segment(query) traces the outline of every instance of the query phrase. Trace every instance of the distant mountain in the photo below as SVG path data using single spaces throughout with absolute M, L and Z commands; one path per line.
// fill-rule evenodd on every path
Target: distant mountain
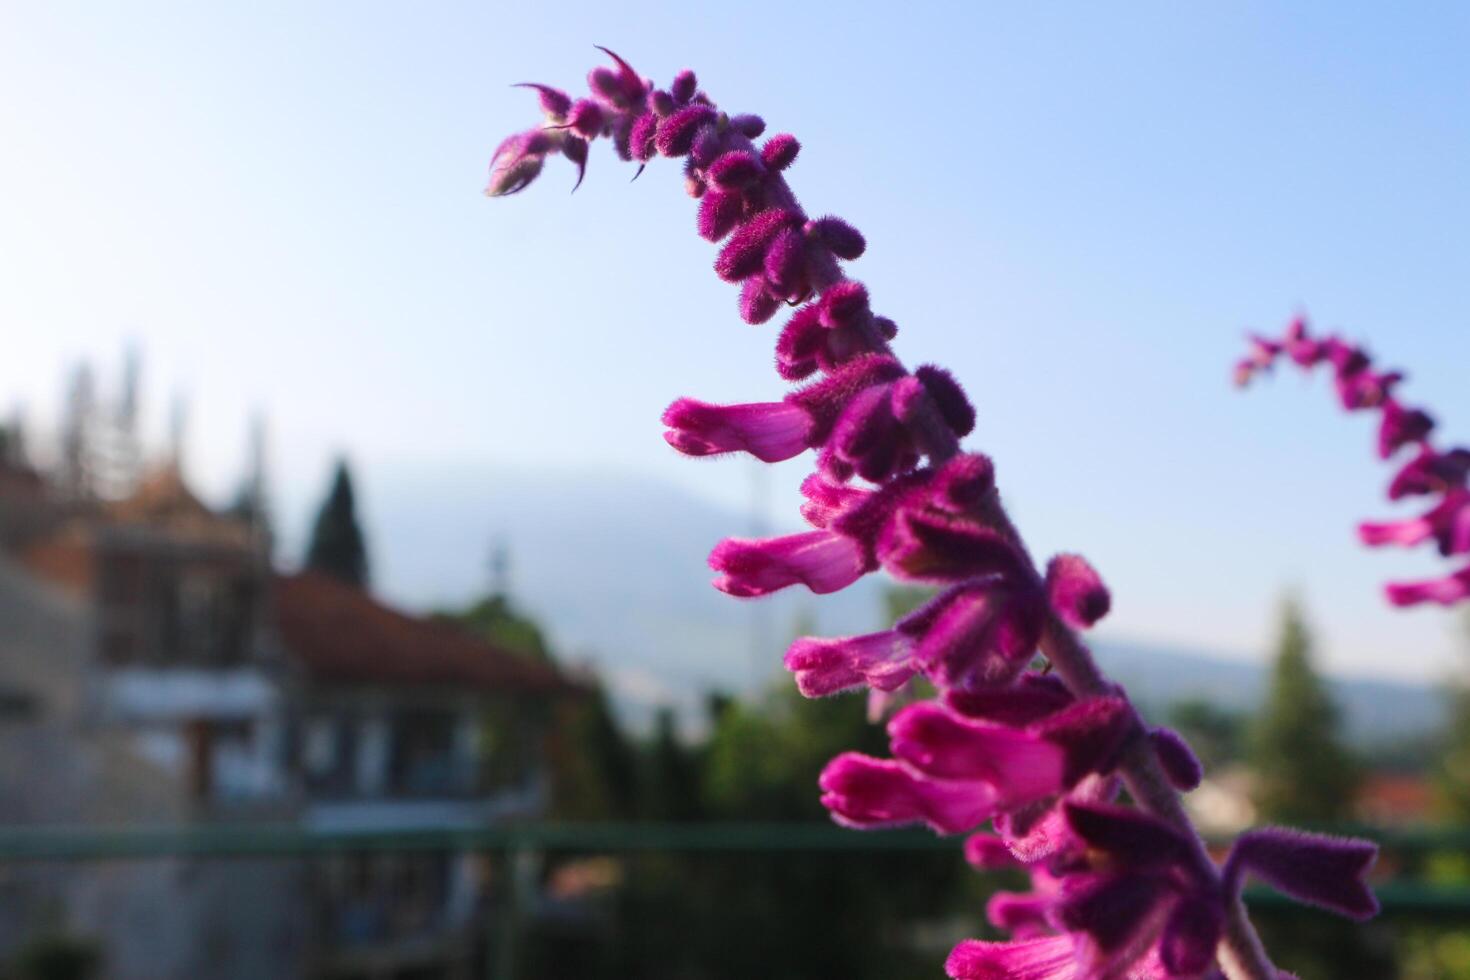
M 879 628 L 883 582 L 872 578 L 833 596 L 815 597 L 795 589 L 760 602 L 738 602 L 713 590 L 705 561 L 709 548 L 722 537 L 745 532 L 751 519 L 701 500 L 670 484 L 629 475 L 602 473 L 569 474 L 466 469 L 373 481 L 370 514 L 378 585 L 390 598 L 417 609 L 459 605 L 486 591 L 491 543 L 502 540 L 509 548 L 511 593 L 524 608 L 539 618 L 562 654 L 593 663 L 606 679 L 630 720 L 643 721 L 654 706 L 669 704 L 696 718 L 708 689 L 748 693 L 780 674 L 780 654 L 800 619 L 822 633 L 853 633 Z M 1205 696 L 1233 709 L 1248 710 L 1260 702 L 1267 673 L 1258 663 L 1111 639 L 1105 632 L 1096 649 L 1108 673 L 1123 682 L 1141 705 L 1163 705 L 1189 696 Z M 1336 679 L 1332 685 L 1355 739 L 1370 741 L 1422 734 L 1439 724 L 1444 710 L 1433 688 L 1377 680 Z
M 1206 698 L 1229 710 L 1253 711 L 1263 699 L 1270 674 L 1266 665 L 1188 651 L 1119 641 L 1106 641 L 1093 645 L 1105 671 L 1126 686 L 1132 698 L 1145 710 L 1189 698 Z M 1329 679 L 1330 691 L 1343 713 L 1346 729 L 1354 741 L 1366 745 L 1422 735 L 1437 729 L 1445 719 L 1445 705 L 1440 693 L 1430 686 L 1364 678 L 1333 677 Z

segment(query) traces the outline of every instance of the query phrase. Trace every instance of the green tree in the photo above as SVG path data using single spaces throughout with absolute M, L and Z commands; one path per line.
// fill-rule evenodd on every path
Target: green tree
M 1340 738 L 1338 711 L 1313 663 L 1310 635 L 1297 604 L 1289 600 L 1283 608 L 1282 630 L 1266 702 L 1250 733 L 1250 759 L 1257 778 L 1256 805 L 1262 819 L 1291 823 L 1320 823 L 1349 818 L 1360 774 L 1358 764 Z
M 1460 824 L 1470 823 L 1470 677 L 1461 677 L 1450 683 L 1448 692 L 1449 708 L 1447 726 L 1444 736 L 1444 749 L 1436 769 L 1435 778 L 1439 806 L 1445 818 Z M 1470 655 L 1470 613 L 1466 613 L 1462 619 L 1466 644 L 1466 653 Z
M 330 487 L 315 520 L 306 557 L 306 568 L 322 572 L 353 586 L 365 589 L 369 578 L 368 559 L 365 541 L 357 519 L 352 479 L 346 461 L 338 459 Z

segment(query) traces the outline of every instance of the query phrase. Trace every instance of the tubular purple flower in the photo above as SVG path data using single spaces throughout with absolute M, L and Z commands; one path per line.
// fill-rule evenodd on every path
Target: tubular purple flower
M 1470 598 L 1470 566 L 1442 578 L 1417 582 L 1389 583 L 1385 588 L 1386 594 L 1392 605 L 1403 607 L 1429 603 L 1451 606 Z
M 1111 603 L 1110 593 L 1098 574 L 1081 555 L 1065 554 L 1054 557 L 1047 568 L 1046 586 L 1051 606 L 1067 625 L 1079 630 L 1089 629 L 1109 611 Z
M 1086 980 L 1075 960 L 1072 940 L 1065 935 L 1014 942 L 987 942 L 976 940 L 964 940 L 954 948 L 945 963 L 946 975 L 954 980 Z
M 721 574 L 714 581 L 715 588 L 734 596 L 744 598 L 765 595 L 799 583 L 817 594 L 827 594 L 847 587 L 873 568 L 860 544 L 839 533 L 820 530 L 764 540 L 727 539 L 715 547 L 709 558 L 710 567 Z
M 674 448 L 687 455 L 702 456 L 744 451 L 766 462 L 775 462 L 792 458 L 807 449 L 812 417 L 800 407 L 783 402 L 743 404 L 721 406 L 681 397 L 664 412 L 663 421 L 668 428 L 664 438 Z
M 525 188 L 538 176 L 544 165 L 545 155 L 553 149 L 554 144 L 551 136 L 542 129 L 531 129 L 505 139 L 492 155 L 490 178 L 484 193 L 488 196 L 503 196 L 515 193 Z
M 1378 451 L 1381 458 L 1389 459 L 1403 446 L 1422 441 L 1433 430 L 1434 422 L 1423 410 L 1405 408 L 1392 398 L 1382 404 L 1382 416 L 1378 440 Z
M 896 761 L 879 759 L 848 751 L 834 758 L 823 771 L 819 779 L 823 802 L 838 823 L 858 829 L 874 829 L 924 823 L 939 834 L 956 834 L 968 831 L 990 817 L 994 810 L 994 801 L 984 784 L 945 781 L 920 777 Z
M 838 638 L 803 637 L 793 643 L 784 657 L 785 668 L 794 674 L 799 691 L 806 697 L 822 697 L 863 686 L 886 692 L 897 690 L 918 672 L 912 663 L 913 640 L 896 629 L 864 635 Z
M 1392 522 L 1364 522 L 1359 525 L 1359 536 L 1364 544 L 1370 546 L 1395 545 L 1412 546 L 1427 540 L 1434 540 L 1441 555 L 1446 556 L 1470 552 L 1470 490 L 1456 489 L 1446 493 L 1435 507 L 1418 518 Z
M 1369 919 L 1378 912 L 1378 902 L 1364 882 L 1377 856 L 1377 847 L 1369 842 L 1280 828 L 1264 828 L 1243 833 L 1235 843 L 1225 865 L 1224 880 L 1228 890 L 1238 893 L 1246 872 L 1253 873 L 1276 889 L 1297 899 L 1357 920 Z

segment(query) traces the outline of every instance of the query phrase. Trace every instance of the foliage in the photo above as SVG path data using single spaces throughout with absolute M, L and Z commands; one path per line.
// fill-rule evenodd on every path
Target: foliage
M 1254 801 L 1261 817 L 1268 821 L 1320 823 L 1349 818 L 1360 775 L 1357 763 L 1339 738 L 1339 714 L 1313 662 L 1310 634 L 1296 602 L 1289 600 L 1283 606 L 1281 631 L 1268 698 L 1250 733 L 1250 758 L 1258 780 Z
M 369 580 L 369 564 L 365 540 L 357 518 L 352 478 L 346 460 L 338 459 L 330 487 L 314 522 L 305 562 L 307 568 L 325 573 L 349 585 L 366 588 Z

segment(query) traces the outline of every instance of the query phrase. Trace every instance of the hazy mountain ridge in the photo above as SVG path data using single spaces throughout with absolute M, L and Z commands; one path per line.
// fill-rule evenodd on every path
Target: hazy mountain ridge
M 824 633 L 855 633 L 880 627 L 882 582 L 874 577 L 833 596 L 815 597 L 794 589 L 757 603 L 734 601 L 708 586 L 707 550 L 722 537 L 747 532 L 753 521 L 658 480 L 617 473 L 573 474 L 466 468 L 373 482 L 367 521 L 373 531 L 379 587 L 390 599 L 419 609 L 457 605 L 484 593 L 489 584 L 489 551 L 497 540 L 509 547 L 511 592 L 519 604 L 540 619 L 563 655 L 589 661 L 606 677 L 623 709 L 635 720 L 663 702 L 697 714 L 709 689 L 750 691 L 780 675 L 780 654 L 800 619 Z M 1113 638 L 1104 635 L 1096 647 L 1105 667 L 1145 707 L 1201 695 L 1229 708 L 1246 711 L 1259 702 L 1268 678 L 1264 664 Z M 1355 740 L 1365 741 L 1423 734 L 1443 718 L 1443 701 L 1431 686 L 1371 679 L 1333 678 L 1332 688 Z

